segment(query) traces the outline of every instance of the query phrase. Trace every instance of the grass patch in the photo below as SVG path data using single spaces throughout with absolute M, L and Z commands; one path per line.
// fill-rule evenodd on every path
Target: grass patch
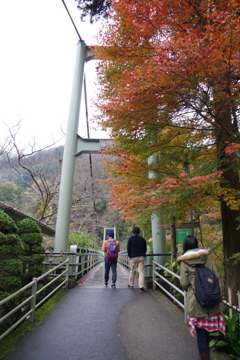
M 29 321 L 23 320 L 23 323 L 21 324 L 9 334 L 1 341 L 0 348 L 0 359 L 3 359 L 4 357 L 15 349 L 20 338 L 24 336 L 42 322 L 46 317 L 64 297 L 67 293 L 66 289 L 61 289 L 45 303 L 35 312 L 35 319 L 34 323 L 30 323 Z

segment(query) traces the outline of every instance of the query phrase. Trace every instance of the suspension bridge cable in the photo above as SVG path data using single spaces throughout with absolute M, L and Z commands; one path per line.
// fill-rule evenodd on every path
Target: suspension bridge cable
M 80 41 L 83 41 L 77 28 L 74 22 L 68 9 L 66 5 L 64 0 L 62 0 L 62 2 L 69 16 L 74 27 L 76 31 Z
M 86 122 L 87 126 L 87 134 L 88 138 L 90 138 L 89 121 L 88 114 L 88 110 L 87 93 L 86 78 L 86 74 L 84 74 L 84 87 L 85 105 Z M 92 186 L 93 204 L 94 210 L 96 211 L 95 195 L 94 192 L 93 175 L 93 170 L 92 157 L 90 153 L 89 156 L 89 160 L 90 170 L 90 174 L 92 181 Z

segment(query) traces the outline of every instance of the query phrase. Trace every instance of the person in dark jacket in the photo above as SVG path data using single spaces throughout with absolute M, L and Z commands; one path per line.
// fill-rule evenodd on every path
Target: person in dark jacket
M 130 259 L 130 267 L 129 282 L 128 287 L 129 289 L 133 289 L 134 281 L 134 279 L 136 268 L 138 268 L 139 278 L 139 291 L 142 293 L 146 291 L 144 290 L 145 282 L 144 268 L 145 262 L 145 256 L 147 248 L 146 241 L 143 237 L 139 235 L 140 231 L 139 227 L 133 227 L 132 231 L 133 235 L 128 240 L 127 245 L 127 249 L 128 255 Z
M 208 256 L 208 250 L 200 249 L 198 247 L 198 242 L 195 236 L 189 235 L 184 239 L 183 248 L 184 254 L 178 258 L 180 265 L 180 284 L 183 289 L 187 291 L 186 305 L 188 318 L 188 323 L 191 335 L 194 336 L 194 327 L 196 327 L 197 338 L 199 354 L 201 360 L 210 360 L 209 347 L 209 332 L 220 330 L 225 336 L 225 327 L 222 314 L 223 303 L 218 304 L 210 307 L 202 306 L 197 302 L 195 295 L 195 274 L 196 266 L 200 264 L 205 264 L 216 276 L 219 281 L 219 275 L 213 262 Z

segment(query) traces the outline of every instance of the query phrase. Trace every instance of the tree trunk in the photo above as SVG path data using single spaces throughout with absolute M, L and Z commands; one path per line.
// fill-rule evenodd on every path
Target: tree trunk
M 219 168 L 222 172 L 223 186 L 225 188 L 236 190 L 240 190 L 239 174 L 236 168 L 234 159 L 237 154 L 227 155 L 225 151 L 227 145 L 227 141 L 231 141 L 232 137 L 236 139 L 239 135 L 238 130 L 231 118 L 231 107 L 229 101 L 225 98 L 220 100 L 219 98 L 215 101 L 216 121 L 216 140 L 218 151 Z M 240 263 L 234 265 L 232 257 L 234 254 L 240 252 L 240 221 L 236 219 L 240 216 L 240 210 L 232 210 L 223 199 L 221 203 L 222 231 L 223 229 L 223 246 L 225 275 L 225 291 L 226 295 L 228 286 L 232 289 L 233 299 L 233 303 L 237 306 L 237 291 L 240 290 Z
M 240 236 L 239 221 L 235 218 L 240 216 L 240 211 L 236 211 L 232 210 L 227 206 L 225 202 L 221 202 L 221 207 L 222 220 L 223 240 L 224 263 L 225 271 L 225 294 L 227 294 L 227 289 L 229 286 L 232 290 L 233 298 L 233 303 L 237 306 L 237 291 L 240 290 L 240 262 L 234 265 L 232 257 L 235 253 L 240 252 Z

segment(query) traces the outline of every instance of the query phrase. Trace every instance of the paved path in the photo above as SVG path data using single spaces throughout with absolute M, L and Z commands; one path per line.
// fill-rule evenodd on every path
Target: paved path
M 184 323 L 183 313 L 159 291 L 153 292 L 148 290 L 144 293 L 139 293 L 137 282 L 133 290 L 127 289 L 128 279 L 128 271 L 118 264 L 118 277 L 116 290 L 103 286 L 103 263 L 94 268 L 75 288 L 69 290 L 67 294 L 43 322 L 35 327 L 33 331 L 20 340 L 15 351 L 5 357 L 4 360 L 157 360 L 197 360 L 198 356 L 196 340 L 191 337 L 187 327 Z M 216 359 L 228 359 L 222 356 Z

